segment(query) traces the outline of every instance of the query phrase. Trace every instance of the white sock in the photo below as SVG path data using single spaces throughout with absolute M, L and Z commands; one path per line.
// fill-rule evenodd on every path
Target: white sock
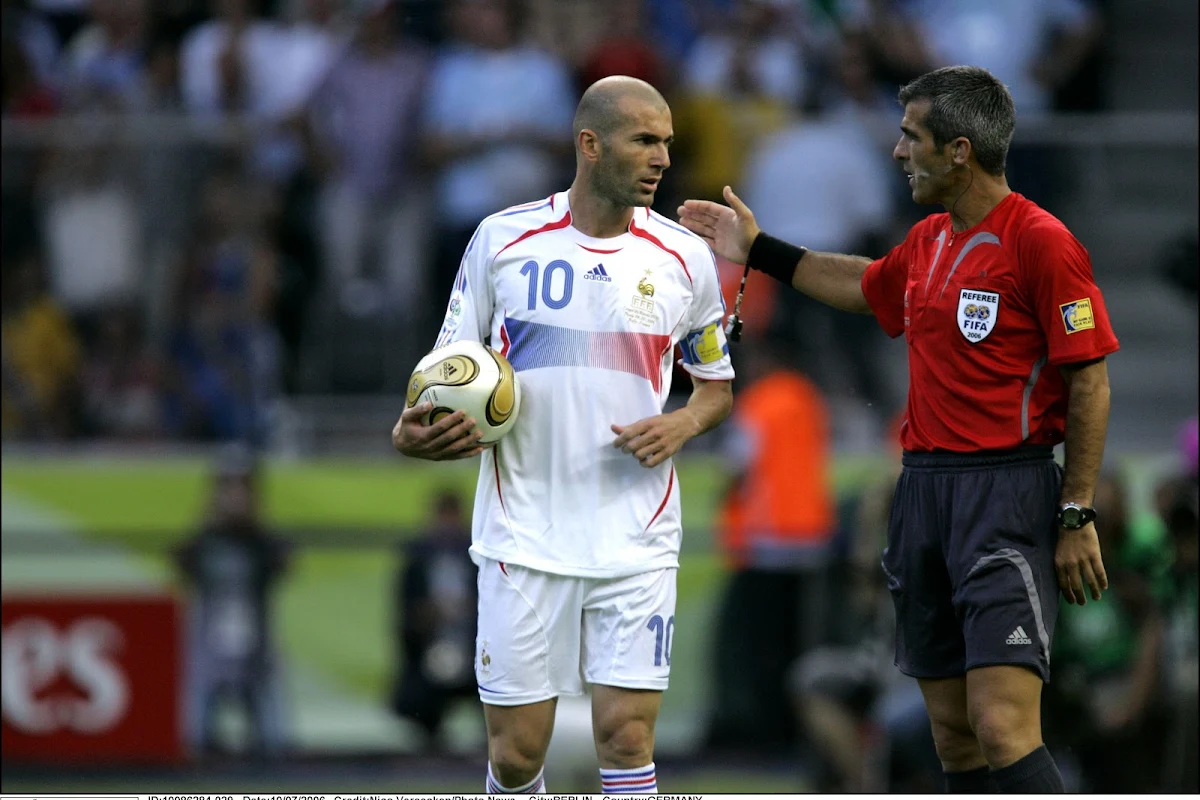
M 600 773 L 603 793 L 639 793 L 643 794 L 657 793 L 656 765 L 652 762 L 646 766 L 630 769 L 610 769 L 600 768 Z
M 486 794 L 545 794 L 544 773 L 544 767 L 540 770 L 533 780 L 522 786 L 514 788 L 508 788 L 501 785 L 494 775 L 489 760 L 487 773 Z

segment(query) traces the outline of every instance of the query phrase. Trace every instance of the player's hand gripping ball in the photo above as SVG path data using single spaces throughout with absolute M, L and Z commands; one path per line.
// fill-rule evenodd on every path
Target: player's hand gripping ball
M 519 413 L 521 396 L 520 386 L 513 368 L 505 357 L 498 352 L 478 342 L 458 341 L 434 350 L 420 360 L 409 379 L 406 396 L 406 408 L 411 408 L 425 401 L 432 403 L 432 409 L 422 420 L 422 424 L 429 425 L 459 410 L 475 420 L 482 437 L 478 443 L 483 446 L 493 445 L 505 436 L 516 422 Z

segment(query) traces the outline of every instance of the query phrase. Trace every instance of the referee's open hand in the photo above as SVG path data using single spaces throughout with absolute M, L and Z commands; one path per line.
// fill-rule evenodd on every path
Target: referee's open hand
M 751 211 L 736 195 L 729 186 L 724 186 L 724 197 L 729 206 L 705 200 L 687 200 L 677 210 L 681 224 L 704 239 L 715 253 L 736 264 L 745 264 L 751 247 L 760 230 Z
M 393 446 L 404 455 L 429 460 L 447 460 L 468 458 L 479 454 L 485 449 L 477 444 L 482 434 L 477 430 L 475 420 L 467 417 L 463 411 L 457 411 L 430 425 L 423 424 L 422 419 L 432 408 L 432 403 L 424 402 L 404 411 L 392 431 Z
M 1102 592 L 1109 587 L 1096 531 L 1093 522 L 1076 530 L 1060 529 L 1055 557 L 1055 564 L 1060 588 L 1067 602 L 1084 606 L 1087 601 L 1085 586 L 1089 588 L 1093 600 L 1101 600 Z

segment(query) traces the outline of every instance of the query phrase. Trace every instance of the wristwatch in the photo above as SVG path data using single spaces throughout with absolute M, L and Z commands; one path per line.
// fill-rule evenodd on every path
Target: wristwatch
M 1071 530 L 1078 530 L 1096 519 L 1097 515 L 1095 509 L 1076 503 L 1066 503 L 1059 507 L 1057 514 L 1057 523 L 1060 528 Z

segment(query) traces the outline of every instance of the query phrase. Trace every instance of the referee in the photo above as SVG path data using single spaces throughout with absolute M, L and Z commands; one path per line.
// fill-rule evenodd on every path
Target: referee
M 897 615 L 896 665 L 920 681 L 949 792 L 1063 792 L 1062 778 L 1041 737 L 1040 701 L 1057 613 L 1057 589 L 1073 604 L 1099 599 L 1108 585 L 1090 508 L 1102 458 L 1110 401 L 1105 357 L 1119 348 L 1087 252 L 1059 220 L 1007 186 L 1004 163 L 1015 126 L 1014 103 L 1006 87 L 981 67 L 955 66 L 927 73 L 901 89 L 902 134 L 892 154 L 907 174 L 914 201 L 946 208 L 916 224 L 903 242 L 880 260 L 808 251 L 761 233 L 752 213 L 726 186 L 727 206 L 689 199 L 679 210 L 681 221 L 723 256 L 758 269 L 835 308 L 874 315 L 890 337 L 905 335 L 909 351 L 910 387 L 901 438 L 904 465 L 892 509 L 883 564 Z M 1065 441 L 1065 467 L 1053 461 L 1052 446 Z

